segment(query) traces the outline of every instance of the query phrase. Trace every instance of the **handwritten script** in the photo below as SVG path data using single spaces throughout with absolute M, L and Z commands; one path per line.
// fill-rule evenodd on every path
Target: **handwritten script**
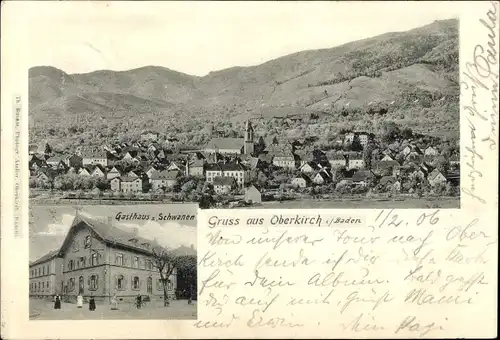
M 339 218 L 332 213 L 288 215 L 283 213 L 280 218 L 288 220 L 291 225 L 275 224 L 277 214 L 269 213 L 259 217 L 262 221 L 259 227 L 246 225 L 253 220 L 241 212 L 223 216 L 208 212 L 200 216 L 201 223 L 208 226 L 200 237 L 201 251 L 199 262 L 198 301 L 200 313 L 194 327 L 204 329 L 224 329 L 245 327 L 253 332 L 297 329 L 334 329 L 346 336 L 408 336 L 413 337 L 440 336 L 454 327 L 454 318 L 461 318 L 473 306 L 489 298 L 485 292 L 495 286 L 486 267 L 494 254 L 496 237 L 489 234 L 478 217 L 469 220 L 453 219 L 450 213 L 438 210 L 418 212 L 410 211 L 383 210 L 368 213 L 364 227 L 353 226 L 348 218 L 340 217 L 345 223 L 323 228 L 316 223 Z M 297 218 L 304 222 L 303 227 L 295 225 Z
M 499 94 L 498 85 L 499 81 L 498 40 L 498 11 L 499 3 L 492 1 L 484 16 L 478 19 L 480 25 L 479 32 L 485 32 L 477 37 L 481 42 L 476 44 L 471 51 L 464 54 L 465 62 L 462 73 L 462 80 L 461 84 L 463 109 L 466 113 L 468 132 L 464 148 L 467 161 L 465 163 L 467 185 L 462 187 L 462 193 L 485 205 L 486 199 L 478 192 L 477 179 L 484 177 L 483 164 L 487 157 L 486 152 L 496 151 L 498 147 L 498 134 Z M 482 39 L 483 35 L 487 39 Z

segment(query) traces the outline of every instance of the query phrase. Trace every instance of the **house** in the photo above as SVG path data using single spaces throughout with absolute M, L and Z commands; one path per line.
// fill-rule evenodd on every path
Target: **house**
M 233 154 L 243 154 L 244 152 L 245 138 L 212 138 L 207 144 L 204 148 L 204 152 L 210 153 Z
M 310 178 L 306 174 L 302 174 L 297 177 L 293 178 L 291 181 L 291 185 L 295 187 L 302 188 L 309 187 L 312 182 Z
M 376 175 L 370 170 L 362 170 L 355 172 L 351 179 L 354 184 L 363 186 L 367 185 L 369 181 L 376 178 Z
M 34 261 L 29 263 L 29 293 L 30 297 L 51 297 L 56 294 L 60 294 L 62 293 L 60 284 L 62 279 L 62 259 L 58 257 L 59 250 L 55 250 L 48 253 Z
M 184 164 L 181 163 L 181 161 L 172 161 L 167 168 L 168 171 L 174 171 L 174 170 L 183 172 L 185 171 L 185 167 Z
M 82 153 L 82 166 L 99 164 L 105 167 L 108 165 L 108 161 L 107 152 L 103 150 L 95 150 L 91 151 L 86 151 Z
M 65 163 L 66 161 L 66 156 L 61 155 L 57 155 L 51 157 L 46 160 L 46 164 L 49 166 L 54 167 L 54 168 L 58 166 L 58 164 L 62 162 Z
M 348 164 L 347 168 L 350 169 L 360 169 L 364 168 L 365 164 L 363 159 L 362 154 L 356 154 L 352 155 L 349 155 L 347 159 L 347 164 Z
M 380 175 L 384 175 L 390 173 L 394 176 L 400 173 L 400 165 L 397 161 L 393 160 L 381 160 L 375 164 L 374 169 L 375 172 Z
M 154 131 L 153 131 L 148 130 L 141 133 L 141 140 L 144 141 L 154 141 L 158 140 L 159 136 L 159 133 Z
M 296 167 L 299 168 L 305 164 L 314 160 L 314 156 L 312 152 L 305 150 L 296 150 L 294 154 L 295 154 L 296 160 Z
M 272 161 L 272 164 L 278 167 L 291 169 L 295 169 L 296 168 L 296 164 L 294 154 L 291 152 L 282 152 L 284 153 L 275 154 Z
M 446 183 L 447 181 L 446 177 L 445 177 L 439 170 L 435 169 L 427 176 L 427 179 L 430 185 L 434 187 L 435 186 L 438 184 L 442 183 Z
M 149 180 L 151 184 L 151 188 L 154 192 L 160 189 L 170 188 L 174 187 L 177 183 L 180 177 L 182 177 L 182 173 L 176 170 L 166 170 L 158 172 L 153 172 Z
M 394 157 L 392 152 L 388 152 L 383 154 L 385 155 L 382 157 L 380 161 L 395 161 L 395 157 Z
M 96 165 L 93 170 L 91 174 L 92 177 L 106 178 L 106 173 L 105 168 L 100 165 Z
M 368 144 L 369 139 L 369 135 L 365 133 L 359 133 L 358 136 L 360 144 L 364 147 Z
M 83 176 L 91 176 L 92 170 L 91 171 L 90 167 L 86 166 L 87 167 L 83 166 L 85 167 L 81 167 L 78 172 L 78 175 Z
M 326 172 L 322 171 L 317 172 L 312 178 L 313 183 L 320 185 L 331 181 L 331 178 Z
M 158 172 L 158 168 L 157 170 L 154 166 L 150 166 L 148 170 L 147 170 L 145 174 L 146 174 L 148 178 L 152 178 L 151 177 L 154 172 Z
M 351 133 L 347 133 L 344 137 L 344 143 L 347 144 L 352 144 L 354 140 L 355 136 L 355 133 L 349 132 Z
M 339 153 L 336 153 L 332 154 L 327 154 L 327 158 L 331 168 L 339 168 L 346 167 L 347 165 L 346 157 L 343 154 Z
M 410 154 L 415 155 L 423 155 L 422 151 L 416 146 L 411 144 L 409 145 L 408 145 L 402 150 L 402 154 L 405 156 L 406 160 Z
M 245 202 L 252 203 L 261 203 L 262 201 L 262 197 L 261 193 L 257 188 L 256 186 L 252 185 L 251 186 L 246 188 L 244 197 L 245 201 Z
M 140 177 L 138 173 L 137 172 L 132 170 L 133 171 L 129 171 L 126 176 L 129 177 L 138 178 Z
M 237 186 L 237 184 L 234 178 L 232 177 L 224 177 L 218 176 L 213 179 L 213 185 L 215 193 L 221 195 L 228 194 L 232 192 Z
M 110 181 L 112 191 L 126 193 L 138 193 L 142 192 L 143 188 L 143 181 L 141 178 L 135 177 L 122 176 L 114 178 Z
M 147 152 L 152 153 L 156 153 L 161 148 L 159 144 L 155 142 L 148 144 Z
M 244 187 L 245 182 L 248 175 L 247 169 L 243 165 L 239 163 L 217 163 L 215 164 L 207 164 L 205 173 L 207 182 L 213 183 L 215 177 L 233 177 L 238 185 L 240 187 Z
M 107 173 L 107 179 L 110 180 L 114 178 L 122 176 L 122 174 L 120 170 L 115 166 L 113 166 Z
M 300 171 L 303 173 L 312 173 L 320 170 L 320 166 L 314 162 L 306 162 L 300 167 L 299 171 Z
M 147 295 L 152 299 L 162 299 L 165 284 L 169 298 L 174 298 L 177 285 L 177 270 L 172 271 L 171 276 L 164 281 L 160 280 L 160 274 L 153 264 L 153 249 L 162 248 L 154 241 L 139 237 L 137 231 L 129 232 L 115 227 L 110 220 L 106 222 L 77 215 L 73 221 L 59 252 L 59 256 L 63 261 L 62 279 L 58 286 L 62 288 L 62 294 L 66 296 L 72 301 L 76 301 L 77 295 L 92 296 L 98 301 L 108 301 L 115 293 L 121 301 L 132 301 L 139 295 Z
M 75 154 L 73 154 L 65 159 L 66 163 L 69 167 L 79 167 L 83 166 L 83 158 Z
M 460 160 L 458 155 L 456 154 L 452 154 L 450 157 L 449 161 L 450 165 L 458 165 L 460 164 Z
M 196 159 L 188 162 L 186 169 L 186 176 L 204 177 L 204 160 L 202 159 Z
M 437 149 L 432 146 L 428 146 L 424 151 L 424 155 L 427 156 L 437 156 L 439 153 Z

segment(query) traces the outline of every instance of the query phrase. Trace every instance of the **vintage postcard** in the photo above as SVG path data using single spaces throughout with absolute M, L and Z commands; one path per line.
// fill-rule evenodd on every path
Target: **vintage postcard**
M 499 2 L 158 2 L 140 1 L 34 2 L 22 1 L 2 3 L 2 339 L 271 338 L 484 338 L 497 336 L 498 196 Z

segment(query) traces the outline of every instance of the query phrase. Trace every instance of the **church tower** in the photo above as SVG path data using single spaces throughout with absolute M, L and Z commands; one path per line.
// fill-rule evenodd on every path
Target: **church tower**
M 253 153 L 254 151 L 254 131 L 252 126 L 249 120 L 248 121 L 247 119 L 245 128 L 244 149 L 244 154 L 249 155 Z

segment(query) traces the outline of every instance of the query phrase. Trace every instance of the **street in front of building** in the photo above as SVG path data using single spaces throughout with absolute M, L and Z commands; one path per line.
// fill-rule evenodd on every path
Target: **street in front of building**
M 190 306 L 186 300 L 171 300 L 169 306 L 165 307 L 162 300 L 154 300 L 146 303 L 141 309 L 137 309 L 133 302 L 124 302 L 118 305 L 118 310 L 112 310 L 111 305 L 107 302 L 96 302 L 96 311 L 90 311 L 87 303 L 83 304 L 83 308 L 78 308 L 76 303 L 66 303 L 62 302 L 61 309 L 54 309 L 54 304 L 51 300 L 30 298 L 30 319 L 35 320 L 55 320 L 68 319 L 72 320 L 107 319 L 150 319 L 161 320 L 176 319 L 181 320 L 190 319 L 197 320 L 197 313 L 196 300 Z

